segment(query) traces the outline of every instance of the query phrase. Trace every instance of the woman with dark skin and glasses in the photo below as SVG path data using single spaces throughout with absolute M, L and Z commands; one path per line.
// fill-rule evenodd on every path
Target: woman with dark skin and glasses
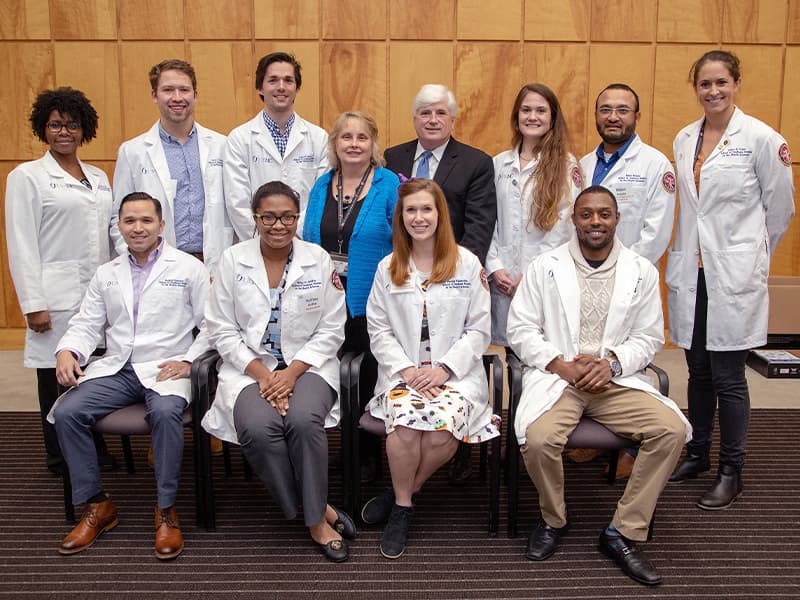
M 284 183 L 275 180 L 260 187 L 254 196 L 251 207 L 259 238 L 243 241 L 223 252 L 205 313 L 209 337 L 224 361 L 220 373 L 216 399 L 203 420 L 204 429 L 220 439 L 241 445 L 243 454 L 289 520 L 296 517 L 301 504 L 306 527 L 326 558 L 337 563 L 348 559 L 348 546 L 343 538 L 353 539 L 357 532 L 350 516 L 328 504 L 328 448 L 325 428 L 334 426 L 339 420 L 339 362 L 336 355 L 343 341 L 346 316 L 344 290 L 328 254 L 320 247 L 295 238 L 299 208 L 299 195 Z
M 98 266 L 109 260 L 112 246 L 109 231 L 112 208 L 112 195 L 107 176 L 102 170 L 78 160 L 78 148 L 95 137 L 98 126 L 98 116 L 87 97 L 79 90 L 64 87 L 40 93 L 34 101 L 29 119 L 35 136 L 50 147 L 40 159 L 18 165 L 8 176 L 6 190 L 6 232 L 10 271 L 27 327 L 24 354 L 24 366 L 37 369 L 38 394 L 45 444 L 47 469 L 61 475 L 62 459 L 55 428 L 45 420 L 59 394 L 55 371 L 55 349 L 71 318 L 77 313 L 85 291 Z M 114 467 L 113 458 L 107 454 L 101 435 L 95 436 L 101 467 Z

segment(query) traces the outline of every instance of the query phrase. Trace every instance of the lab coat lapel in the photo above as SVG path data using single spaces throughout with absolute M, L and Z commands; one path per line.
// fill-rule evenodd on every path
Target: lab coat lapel
M 126 252 L 115 259 L 114 272 L 116 278 L 119 284 L 123 301 L 125 305 L 125 308 L 131 322 L 133 322 L 133 299 L 132 278 L 129 260 L 129 254 Z
M 573 260 L 566 246 L 564 251 L 553 255 L 550 273 L 555 283 L 566 319 L 569 332 L 569 340 L 563 340 L 570 345 L 572 340 L 579 339 L 580 329 L 580 311 L 581 295 L 578 283 L 576 268 Z M 577 343 L 574 350 L 578 351 Z

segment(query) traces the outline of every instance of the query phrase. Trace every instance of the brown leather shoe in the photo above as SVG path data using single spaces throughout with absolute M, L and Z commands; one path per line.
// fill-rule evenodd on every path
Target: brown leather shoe
M 578 463 L 590 462 L 598 457 L 606 455 L 608 452 L 603 450 L 595 449 L 576 448 L 568 451 L 566 454 L 567 459 L 573 462 Z
M 181 553 L 184 547 L 184 543 L 176 511 L 174 504 L 173 506 L 165 509 L 160 509 L 157 505 L 155 508 L 155 554 L 157 558 L 163 560 L 175 558 Z
M 616 472 L 616 480 L 625 480 L 629 478 L 631 474 L 635 460 L 633 456 L 624 451 L 621 451 L 618 456 Z M 608 463 L 604 467 L 603 475 L 608 476 L 609 470 Z
M 63 539 L 59 548 L 59 553 L 63 555 L 71 555 L 82 551 L 90 547 L 101 534 L 112 529 L 118 525 L 117 511 L 110 494 L 106 494 L 107 500 L 97 503 L 88 503 L 79 522 L 67 536 Z

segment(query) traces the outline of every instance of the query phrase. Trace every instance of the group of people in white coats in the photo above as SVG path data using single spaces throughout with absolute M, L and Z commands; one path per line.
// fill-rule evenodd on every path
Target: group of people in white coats
M 722 443 L 718 477 L 698 506 L 725 509 L 741 492 L 749 398 L 744 377 L 746 349 L 766 342 L 766 280 L 770 259 L 794 212 L 789 149 L 779 134 L 734 106 L 734 94 L 741 81 L 738 59 L 726 51 L 712 51 L 694 63 L 691 80 L 705 116 L 679 133 L 674 146 L 677 179 L 666 159 L 633 134 L 639 113 L 638 96 L 624 84 L 609 85 L 596 99 L 597 126 L 604 143 L 579 162 L 569 150 L 567 128 L 556 95 L 542 83 L 522 87 L 511 112 L 512 148 L 494 158 L 497 222 L 483 272 L 479 259 L 456 244 L 447 200 L 433 181 L 419 177 L 403 184 L 381 165 L 375 122 L 361 112 L 344 113 L 330 135 L 293 113 L 294 96 L 301 85 L 299 64 L 289 55 L 274 53 L 259 61 L 255 84 L 266 110 L 225 138 L 190 120 L 196 96 L 194 71 L 182 61 L 163 61 L 149 75 L 161 118 L 151 130 L 120 147 L 112 194 L 103 172 L 77 160 L 77 148 L 96 134 L 97 116 L 81 92 L 65 89 L 40 94 L 31 117 L 34 133 L 51 147 L 42 159 L 21 165 L 9 175 L 6 198 L 10 266 L 27 324 L 26 365 L 39 368 L 42 415 L 50 413 L 56 394 L 45 405 L 42 383 L 48 368 L 62 385 L 76 385 L 97 343 L 122 331 L 106 362 L 125 365 L 112 376 L 131 377 L 130 401 L 145 401 L 158 384 L 188 376 L 187 360 L 205 345 L 215 346 L 223 357 L 219 397 L 203 422 L 209 431 L 241 448 L 289 519 L 301 504 L 310 535 L 330 561 L 345 561 L 356 528 L 351 517 L 328 503 L 325 428 L 338 420 L 337 351 L 350 336 L 357 348 L 367 340 L 375 357 L 377 385 L 365 408 L 385 422 L 393 488 L 367 502 L 360 516 L 369 524 L 386 523 L 380 550 L 389 559 L 404 554 L 413 512 L 413 499 L 427 479 L 454 454 L 458 442 L 479 442 L 500 434 L 498 417 L 490 413 L 480 358 L 490 341 L 513 348 L 525 365 L 527 383 L 538 369 L 563 388 L 595 393 L 627 382 L 661 347 L 657 334 L 635 360 L 606 344 L 607 314 L 568 311 L 571 326 L 594 321 L 592 359 L 577 359 L 585 340 L 558 360 L 573 361 L 575 371 L 556 372 L 563 364 L 540 364 L 535 344 L 555 341 L 512 336 L 508 313 L 524 314 L 528 294 L 556 294 L 556 288 L 519 292 L 548 259 L 575 260 L 576 199 L 588 183 L 603 185 L 620 216 L 616 222 L 599 208 L 586 218 L 586 248 L 602 237 L 615 252 L 586 263 L 600 274 L 609 255 L 621 267 L 631 260 L 617 242 L 655 263 L 671 237 L 676 181 L 682 200 L 667 272 L 671 339 L 686 350 L 689 372 L 689 419 L 694 431 L 685 460 L 671 476 L 675 482 L 710 470 L 710 435 L 718 402 Z M 139 346 L 137 317 L 150 318 L 180 297 L 201 335 L 157 356 Z M 81 551 L 116 523 L 116 511 L 94 472 L 91 482 L 73 486 L 75 502 L 95 506 L 61 545 L 62 554 Z M 155 265 L 174 258 L 175 247 L 204 261 L 215 280 L 199 321 L 204 286 L 190 277 L 165 277 Z M 167 532 L 155 545 L 158 558 L 175 557 L 182 547 L 171 493 L 160 490 L 155 523 Z M 607 553 L 638 581 L 657 584 L 650 564 L 642 574 L 618 557 L 631 554 L 621 540 L 641 539 L 642 524 L 608 533 Z M 543 525 L 533 532 L 527 555 L 539 561 L 551 555 L 567 524 L 543 512 Z M 525 391 L 515 427 L 520 442 L 542 414 Z M 98 325 L 99 305 L 108 317 L 124 314 L 99 298 L 121 292 L 131 323 Z M 98 269 L 116 249 L 123 274 L 115 284 Z M 175 442 L 155 441 L 157 480 Z M 192 218 L 192 196 L 205 197 L 203 219 Z M 97 462 L 97 454 L 82 437 L 78 457 Z M 66 234 L 83 236 L 86 244 L 60 243 Z M 99 413 L 81 412 L 86 431 Z M 158 361 L 145 378 L 141 362 Z M 654 271 L 641 268 L 649 291 Z M 186 398 L 174 389 L 158 395 Z M 558 312 L 538 315 L 557 322 Z M 295 238 L 300 223 L 305 242 Z

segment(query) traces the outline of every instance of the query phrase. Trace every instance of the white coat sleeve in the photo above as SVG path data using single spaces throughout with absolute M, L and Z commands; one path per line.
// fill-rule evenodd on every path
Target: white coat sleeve
M 648 269 L 644 270 L 639 286 L 641 297 L 635 314 L 630 315 L 630 328 L 625 339 L 621 344 L 607 347 L 617 356 L 622 367 L 622 373 L 626 375 L 643 370 L 654 358 L 657 352 L 663 347 L 664 339 L 664 331 L 663 316 L 659 285 L 659 272 L 653 265 L 647 265 Z
M 445 355 L 439 358 L 437 362 L 446 364 L 453 372 L 457 379 L 464 379 L 472 369 L 480 368 L 481 358 L 489 346 L 491 336 L 490 295 L 481 280 L 484 276 L 482 267 L 476 257 L 468 257 L 462 254 L 462 261 L 469 259 L 472 264 L 470 276 L 470 302 L 466 320 L 463 325 L 463 330 L 459 339 L 452 346 Z
M 83 357 L 89 357 L 103 340 L 107 317 L 107 310 L 101 284 L 96 271 L 90 282 L 85 293 L 78 313 L 73 316 L 66 332 L 58 343 L 55 352 L 56 357 L 62 349 L 68 349 L 76 351 Z
M 335 271 L 331 259 L 326 254 L 318 268 L 320 272 L 328 274 L 322 285 L 323 290 L 322 307 L 323 313 L 311 337 L 306 341 L 295 355 L 292 360 L 299 360 L 319 369 L 327 361 L 336 356 L 344 340 L 344 329 L 347 316 L 344 289 L 338 289 L 332 282 Z
M 546 372 L 546 367 L 555 358 L 562 355 L 562 351 L 545 337 L 544 331 L 545 309 L 542 295 L 543 283 L 540 279 L 537 267 L 538 260 L 535 260 L 528 268 L 511 302 L 508 318 L 507 333 L 510 346 L 524 364 Z
M 499 254 L 499 217 L 498 220 L 495 224 L 493 235 L 487 254 L 486 261 L 486 273 L 491 276 L 496 271 L 505 268 L 500 259 Z M 498 206 L 498 218 L 501 213 Z M 499 197 L 498 199 L 498 203 L 502 201 Z
M 208 271 L 205 266 L 198 262 L 197 266 L 192 274 L 191 284 L 190 298 L 195 326 L 200 330 L 198 334 L 184 356 L 183 360 L 192 362 L 211 347 L 205 321 L 205 309 L 208 299 L 210 287 L 210 280 Z
M 755 165 L 756 174 L 761 188 L 761 199 L 766 215 L 766 225 L 769 242 L 770 258 L 774 255 L 775 250 L 786 231 L 790 221 L 794 214 L 794 189 L 791 165 L 786 165 L 781 159 L 781 151 L 787 143 L 777 132 L 773 132 L 763 142 L 762 146 L 757 149 Z M 788 155 L 788 146 L 786 146 L 786 155 Z
M 235 130 L 227 139 L 224 156 L 223 177 L 223 186 L 227 213 L 236 235 L 240 241 L 247 240 L 253 238 L 255 226 L 250 207 L 251 203 L 251 197 L 249 173 L 249 148 L 247 144 L 247 129 L 240 133 Z
M 370 349 L 378 364 L 384 366 L 391 375 L 390 379 L 398 378 L 401 370 L 417 366 L 406 353 L 393 331 L 387 308 L 389 292 L 389 273 L 385 267 L 386 263 L 381 263 L 378 267 L 368 299 L 366 310 L 368 329 L 370 340 Z
M 119 149 L 113 177 L 113 202 L 111 219 L 109 231 L 117 255 L 123 255 L 127 249 L 127 245 L 121 235 L 118 228 L 119 214 L 119 209 L 121 201 L 125 196 L 137 190 L 133 176 L 133 167 L 128 155 L 127 148 L 127 144 L 123 143 Z
M 39 250 L 39 227 L 42 217 L 42 209 L 41 198 L 33 177 L 28 173 L 16 169 L 7 176 L 5 203 L 6 236 L 8 253 L 9 267 L 20 305 L 23 314 L 46 310 L 48 306 L 42 283 L 42 273 L 41 256 Z
M 217 350 L 224 361 L 243 373 L 252 360 L 259 358 L 258 354 L 247 345 L 243 336 L 243 331 L 248 324 L 239 324 L 236 319 L 235 304 L 235 260 L 231 252 L 224 252 L 218 268 L 217 272 L 209 293 L 205 311 L 205 324 L 210 344 Z M 268 311 L 266 303 L 263 310 Z
M 638 240 L 629 248 L 649 261 L 656 266 L 658 261 L 664 253 L 669 243 L 673 227 L 675 207 L 675 175 L 670 163 L 665 157 L 656 164 L 650 165 L 648 176 L 647 205 L 644 212 L 643 226 Z M 670 180 L 672 182 L 671 191 L 667 188 Z

